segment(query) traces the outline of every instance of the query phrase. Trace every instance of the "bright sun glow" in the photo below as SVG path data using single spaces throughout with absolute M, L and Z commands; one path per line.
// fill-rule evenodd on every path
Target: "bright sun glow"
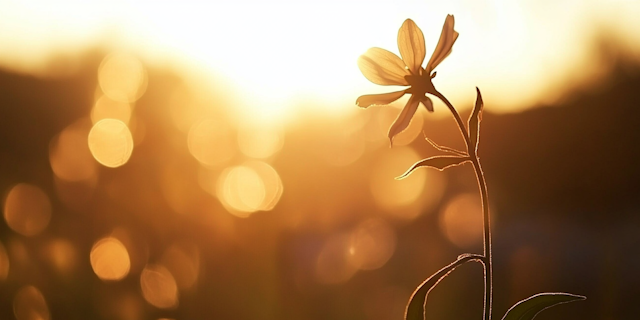
M 470 105 L 476 85 L 482 87 L 485 99 L 493 104 L 486 106 L 493 111 L 516 111 L 529 105 L 554 99 L 562 90 L 567 79 L 589 63 L 590 42 L 599 27 L 606 27 L 628 38 L 631 49 L 640 47 L 637 35 L 640 22 L 636 18 L 640 4 L 630 1 L 592 1 L 591 6 L 582 6 L 580 1 L 544 2 L 518 2 L 502 0 L 436 2 L 432 1 L 399 1 L 395 2 L 357 1 L 298 3 L 283 0 L 266 3 L 258 1 L 217 2 L 187 1 L 178 6 L 168 2 L 128 1 L 95 1 L 88 3 L 76 0 L 56 1 L 33 0 L 20 2 L 2 3 L 0 13 L 0 29 L 13 31 L 0 34 L 0 45 L 5 49 L 0 54 L 0 64 L 34 71 L 47 69 L 47 59 L 53 54 L 77 54 L 85 47 L 98 45 L 137 53 L 148 63 L 165 66 L 173 65 L 198 74 L 211 74 L 223 79 L 239 100 L 235 111 L 241 116 L 286 121 L 300 113 L 301 100 L 307 109 L 316 107 L 325 112 L 348 112 L 358 94 L 384 91 L 363 78 L 356 65 L 356 58 L 374 45 L 397 53 L 396 38 L 398 28 L 404 19 L 411 17 L 425 33 L 428 56 L 435 46 L 446 14 L 454 14 L 460 36 L 450 57 L 438 67 L 437 85 L 460 105 Z M 145 79 L 136 77 L 135 84 Z

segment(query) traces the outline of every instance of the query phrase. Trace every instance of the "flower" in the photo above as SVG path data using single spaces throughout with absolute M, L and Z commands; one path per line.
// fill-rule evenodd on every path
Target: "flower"
M 425 68 L 422 67 L 426 52 L 423 33 L 411 19 L 405 20 L 398 32 L 398 46 L 402 59 L 392 52 L 376 47 L 371 48 L 358 58 L 358 66 L 365 77 L 373 83 L 381 85 L 390 85 L 411 86 L 405 90 L 381 94 L 365 95 L 359 97 L 355 103 L 359 106 L 364 108 L 374 105 L 387 105 L 399 99 L 405 94 L 412 94 L 409 100 L 390 128 L 388 136 L 392 145 L 393 137 L 407 128 L 420 103 L 424 105 L 428 111 L 433 112 L 433 103 L 426 93 L 433 94 L 437 92 L 433 85 L 432 78 L 437 74 L 432 70 L 452 52 L 452 47 L 459 35 L 454 29 L 454 15 L 447 15 L 439 41 L 432 55 Z

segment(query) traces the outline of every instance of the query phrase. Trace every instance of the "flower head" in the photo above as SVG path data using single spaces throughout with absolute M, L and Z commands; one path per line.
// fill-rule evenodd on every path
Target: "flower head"
M 359 106 L 364 108 L 374 105 L 386 105 L 401 98 L 405 94 L 411 94 L 411 97 L 389 130 L 388 136 L 392 144 L 393 137 L 407 128 L 420 103 L 424 105 L 428 111 L 433 112 L 433 103 L 426 93 L 433 94 L 437 93 L 431 80 L 435 75 L 433 69 L 449 55 L 459 34 L 454 29 L 454 19 L 453 15 L 447 15 L 439 41 L 426 66 L 422 67 L 426 52 L 424 37 L 422 32 L 414 22 L 410 19 L 405 20 L 398 33 L 398 47 L 402 58 L 387 50 L 375 47 L 368 50 L 358 59 L 358 66 L 365 77 L 372 82 L 381 85 L 390 85 L 411 86 L 407 89 L 383 94 L 364 95 L 359 97 L 355 103 Z

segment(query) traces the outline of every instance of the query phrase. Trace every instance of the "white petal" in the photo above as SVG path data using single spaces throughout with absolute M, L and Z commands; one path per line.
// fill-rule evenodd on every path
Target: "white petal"
M 358 60 L 358 66 L 365 77 L 372 82 L 381 85 L 408 85 L 408 82 L 403 78 L 411 73 L 405 68 L 404 62 L 396 55 L 384 49 L 374 47 L 369 49 L 365 54 L 361 55 Z
M 425 58 L 426 53 L 425 42 L 423 34 L 419 28 L 411 19 L 407 19 L 400 28 L 398 34 L 398 47 L 403 61 L 412 72 L 417 75 Z
M 366 108 L 372 105 L 387 105 L 397 100 L 402 97 L 405 93 L 404 89 L 403 91 L 392 92 L 388 93 L 380 94 L 365 95 L 361 96 L 357 99 L 356 103 L 359 107 Z
M 394 136 L 405 130 L 408 126 L 420 103 L 420 98 L 414 95 L 413 94 L 403 109 L 394 122 L 389 130 L 388 135 L 392 146 Z

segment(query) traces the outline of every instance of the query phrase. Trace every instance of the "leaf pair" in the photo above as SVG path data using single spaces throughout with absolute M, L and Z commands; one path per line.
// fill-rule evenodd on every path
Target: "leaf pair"
M 475 157 L 478 148 L 479 140 L 480 123 L 482 119 L 483 101 L 480 91 L 477 87 L 477 97 L 475 106 L 468 120 L 468 130 L 467 135 L 469 139 L 468 144 L 468 150 L 466 153 L 452 148 L 441 146 L 428 138 L 425 139 L 437 150 L 454 154 L 455 155 L 436 156 L 421 160 L 412 165 L 407 171 L 395 179 L 399 180 L 405 178 L 409 175 L 416 169 L 422 167 L 429 167 L 437 169 L 441 171 L 447 168 L 463 164 L 472 160 L 471 156 Z

